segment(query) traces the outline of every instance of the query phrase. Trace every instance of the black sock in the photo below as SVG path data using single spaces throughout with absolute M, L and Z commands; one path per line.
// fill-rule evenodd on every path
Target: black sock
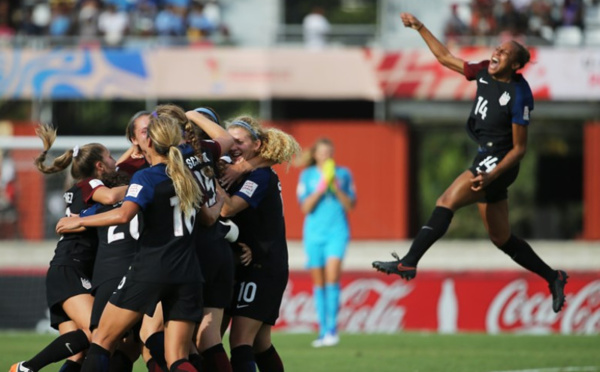
M 131 372 L 133 368 L 133 363 L 130 359 L 124 352 L 120 350 L 116 350 L 110 359 L 109 366 L 109 372 Z
M 186 359 L 180 359 L 172 364 L 171 368 L 170 368 L 169 372 L 198 372 L 196 368 Z
M 191 364 L 199 371 L 205 372 L 205 370 L 203 367 L 204 362 L 202 356 L 198 354 L 194 353 L 190 353 L 188 359 Z
M 203 366 L 204 372 L 232 372 L 232 367 L 226 352 L 222 344 L 220 343 L 209 348 L 202 352 L 203 362 Z
M 156 332 L 147 338 L 145 345 L 149 350 L 151 355 L 154 360 L 163 371 L 167 371 L 169 370 L 167 366 L 165 358 L 164 341 L 164 332 Z
M 413 241 L 408 254 L 402 259 L 405 265 L 410 266 L 416 266 L 421 258 L 430 247 L 440 238 L 445 234 L 449 226 L 453 216 L 453 212 L 447 208 L 438 206 L 433 211 L 428 222 L 421 229 Z
M 76 354 L 88 348 L 90 344 L 86 334 L 81 330 L 76 330 L 59 336 L 35 356 L 23 364 L 28 368 L 37 371 L 50 364 L 60 361 Z
M 236 347 L 231 350 L 231 364 L 233 372 L 256 372 L 256 368 L 252 346 L 248 345 L 241 345 Z
M 97 344 L 92 343 L 89 348 L 87 355 L 82 367 L 81 372 L 107 372 L 109 368 L 110 352 Z
M 150 358 L 146 364 L 148 371 L 149 372 L 169 372 L 167 371 L 162 369 L 156 362 L 153 358 Z
M 272 344 L 266 351 L 256 354 L 255 355 L 256 364 L 260 372 L 284 372 L 284 367 L 282 361 L 279 355 Z
M 80 372 L 82 367 L 81 364 L 71 360 L 66 360 L 65 362 L 60 369 L 59 372 Z
M 517 263 L 528 270 L 537 274 L 543 278 L 550 284 L 556 278 L 557 272 L 551 268 L 536 254 L 528 243 L 521 239 L 511 234 L 511 235 L 507 242 L 502 245 L 498 248 L 508 255 Z

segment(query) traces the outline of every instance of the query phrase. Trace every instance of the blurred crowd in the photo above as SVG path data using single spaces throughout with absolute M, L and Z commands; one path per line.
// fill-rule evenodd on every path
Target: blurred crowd
M 220 4 L 214 0 L 83 0 L 56 0 L 46 1 L 32 0 L 20 1 L 17 6 L 11 0 L 0 0 L 0 36 L 20 35 L 25 36 L 77 37 L 79 43 L 101 43 L 105 46 L 121 46 L 126 36 L 149 37 L 167 37 L 174 42 L 179 38 L 191 42 L 210 42 L 212 36 L 217 35 L 226 37 L 228 33 L 227 27 L 222 22 Z
M 556 30 L 563 28 L 576 28 L 583 32 L 586 26 L 584 16 L 586 9 L 597 11 L 600 4 L 600 0 L 473 0 L 469 3 L 455 3 L 451 5 L 451 14 L 445 25 L 445 34 L 447 42 L 455 42 L 464 43 L 462 39 L 469 38 L 473 40 L 493 36 L 500 36 L 500 39 L 520 39 L 523 43 L 528 38 L 536 38 L 550 42 L 554 39 Z

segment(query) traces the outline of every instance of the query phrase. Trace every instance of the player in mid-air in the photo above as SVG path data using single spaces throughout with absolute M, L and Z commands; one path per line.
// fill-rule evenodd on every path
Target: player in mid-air
M 386 273 L 394 273 L 409 281 L 415 277 L 418 262 L 432 244 L 445 234 L 455 211 L 465 206 L 477 203 L 481 218 L 492 242 L 521 266 L 545 279 L 552 295 L 552 307 L 555 313 L 561 310 L 565 301 L 564 289 L 568 276 L 564 271 L 551 269 L 533 250 L 528 243 L 512 234 L 509 222 L 507 191 L 518 175 L 520 161 L 526 153 L 528 129 L 530 122 L 530 114 L 533 109 L 533 96 L 527 81 L 517 72 L 529 62 L 530 52 L 516 41 L 506 41 L 496 48 L 488 60 L 477 63 L 466 62 L 456 57 L 412 14 L 402 12 L 401 17 L 405 26 L 417 30 L 433 54 L 442 65 L 465 76 L 469 80 L 477 80 L 476 97 L 467 122 L 467 132 L 479 144 L 478 153 L 471 167 L 458 176 L 438 199 L 434 210 L 429 220 L 418 233 L 407 254 L 401 259 L 394 254 L 396 261 L 373 261 L 373 268 Z

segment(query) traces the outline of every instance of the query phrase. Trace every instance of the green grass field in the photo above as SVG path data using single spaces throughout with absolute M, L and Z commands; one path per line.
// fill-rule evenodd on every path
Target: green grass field
M 411 372 L 500 371 L 555 372 L 600 371 L 600 336 L 566 336 L 560 335 L 536 336 L 468 334 L 446 335 L 415 333 L 401 333 L 390 335 L 343 334 L 339 346 L 329 348 L 315 349 L 309 346 L 315 335 L 307 334 L 275 333 L 274 342 L 284 362 L 287 372 L 367 371 L 372 372 Z M 29 333 L 0 333 L 0 372 L 7 371 L 12 363 L 29 358 L 55 336 Z M 43 371 L 58 371 L 60 364 L 54 364 Z M 134 371 L 139 372 L 146 370 L 139 360 Z

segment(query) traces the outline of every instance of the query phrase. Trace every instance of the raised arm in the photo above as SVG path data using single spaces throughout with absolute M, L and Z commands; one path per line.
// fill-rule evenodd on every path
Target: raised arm
M 210 120 L 200 113 L 194 110 L 186 111 L 186 117 L 206 133 L 209 137 L 220 145 L 221 149 L 221 155 L 227 153 L 233 144 L 233 139 L 229 133 L 222 127 L 216 123 Z
M 409 13 L 401 13 L 401 18 L 404 25 L 406 27 L 414 29 L 419 33 L 431 51 L 439 62 L 444 66 L 452 70 L 464 75 L 464 61 L 461 59 L 454 56 L 450 52 L 427 28 L 424 24 L 413 15 Z

